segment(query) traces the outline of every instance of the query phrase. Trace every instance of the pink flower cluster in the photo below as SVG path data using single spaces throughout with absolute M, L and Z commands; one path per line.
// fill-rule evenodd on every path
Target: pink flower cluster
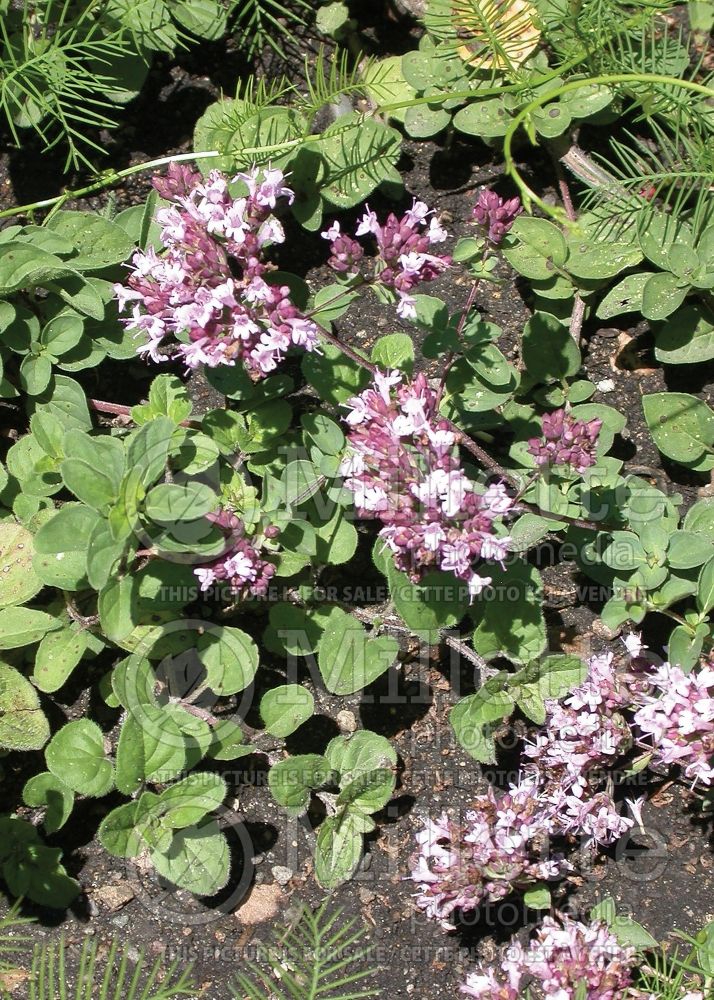
M 652 672 L 649 679 L 652 685 L 651 693 L 639 695 L 639 706 L 634 715 L 634 723 L 651 749 L 652 761 L 657 764 L 680 766 L 684 775 L 693 781 L 709 786 L 714 784 L 714 664 L 705 662 L 698 671 L 686 675 L 679 667 L 666 663 Z
M 577 420 L 562 408 L 544 415 L 542 419 L 543 437 L 529 439 L 528 450 L 534 458 L 538 466 L 569 465 L 581 473 L 596 463 L 595 452 L 602 421 L 596 418 L 586 422 Z
M 426 204 L 415 199 L 411 208 L 400 219 L 391 212 L 382 226 L 378 221 L 376 213 L 367 208 L 355 231 L 356 237 L 373 235 L 377 246 L 377 255 L 373 280 L 381 286 L 396 292 L 398 298 L 397 311 L 402 318 L 416 317 L 415 300 L 411 293 L 418 284 L 433 280 L 451 264 L 451 257 L 430 252 L 432 245 L 445 242 L 447 234 Z M 339 222 L 335 222 L 321 235 L 331 243 L 330 266 L 339 274 L 357 274 L 364 258 L 364 250 L 357 240 L 342 232 Z
M 243 599 L 264 596 L 276 571 L 275 565 L 266 559 L 259 536 L 247 537 L 243 523 L 233 512 L 223 510 L 217 513 L 207 515 L 207 519 L 213 522 L 225 535 L 225 548 L 221 556 L 194 570 L 194 575 L 198 578 L 201 590 L 205 592 L 216 584 L 227 583 L 232 593 Z M 272 539 L 279 533 L 275 526 L 269 525 L 263 529 L 262 537 Z
M 636 957 L 636 948 L 623 946 L 603 922 L 597 921 L 588 925 L 563 915 L 559 921 L 547 915 L 526 949 L 517 944 L 510 947 L 500 966 L 501 976 L 490 968 L 469 974 L 461 990 L 466 996 L 491 1000 L 518 1000 L 527 983 L 537 984 L 550 1000 L 621 1000 L 632 983 L 632 972 Z
M 632 744 L 629 726 L 617 709 L 629 703 L 630 694 L 624 682 L 614 670 L 612 653 L 590 659 L 588 677 L 561 703 L 554 700 L 546 701 L 547 713 L 545 725 L 524 748 L 525 758 L 524 771 L 540 784 L 543 794 L 557 812 L 560 832 L 566 835 L 584 836 L 602 845 L 611 844 L 632 827 L 634 821 L 621 815 L 610 795 L 600 789 L 604 774 Z
M 272 212 L 280 198 L 294 199 L 280 169 L 255 170 L 232 179 L 245 183 L 247 195 L 235 198 L 229 193 L 227 177 L 213 170 L 206 179 L 188 167 L 172 163 L 166 178 L 152 182 L 161 196 L 174 203 L 158 212 L 163 254 L 151 247 L 134 255 L 127 285 L 114 286 L 121 313 L 129 306 L 132 314 L 124 321 L 130 328 L 148 333 L 148 343 L 139 350 L 157 362 L 165 360 L 161 348 L 167 338 L 174 338 L 178 353 L 189 367 L 233 365 L 239 360 L 257 380 L 273 370 L 292 345 L 311 351 L 317 346 L 317 327 L 292 303 L 288 286 L 268 283 L 266 277 L 273 267 L 263 258 L 269 245 L 284 242 L 283 228 Z
M 503 484 L 492 485 L 483 493 L 478 493 L 460 466 L 456 453 L 458 437 L 437 414 L 437 397 L 422 374 L 406 383 L 398 371 L 375 374 L 372 386 L 346 403 L 350 409 L 345 419 L 349 427 L 348 450 L 340 468 L 347 488 L 353 492 L 359 516 L 380 519 L 382 526 L 379 535 L 393 554 L 397 567 L 418 583 L 426 571 L 437 569 L 450 572 L 467 582 L 472 598 L 491 582 L 491 578 L 480 576 L 472 567 L 477 559 L 502 561 L 507 554 L 509 538 L 495 535 L 494 522 L 513 507 Z
M 452 820 L 444 813 L 436 822 L 428 820 L 425 828 L 416 835 L 419 849 L 410 877 L 420 887 L 415 902 L 429 917 L 437 919 L 447 930 L 452 928 L 451 918 L 455 910 L 474 911 L 483 901 L 500 901 L 516 888 L 526 889 L 534 883 L 561 878 L 571 867 L 562 857 L 544 857 L 543 846 L 551 834 L 555 818 L 553 808 L 544 801 L 536 784 L 526 781 L 512 787 L 499 799 L 491 788 L 476 799 L 473 808 L 466 812 L 463 824 Z
M 482 190 L 479 194 L 476 204 L 473 210 L 473 218 L 486 232 L 489 240 L 494 245 L 499 244 L 523 210 L 519 197 L 506 200 L 502 199 L 496 192 L 489 190 Z

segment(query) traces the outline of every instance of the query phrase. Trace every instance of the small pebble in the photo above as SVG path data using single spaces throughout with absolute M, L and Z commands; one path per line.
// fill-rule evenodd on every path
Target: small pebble
M 608 378 L 601 381 L 597 383 L 596 387 L 599 392 L 604 393 L 609 393 L 615 390 L 615 384 L 612 379 Z
M 289 868 L 282 866 L 275 866 L 270 869 L 275 880 L 279 885 L 284 886 L 293 878 L 293 871 Z
M 348 710 L 342 710 L 337 713 L 336 720 L 339 727 L 342 732 L 351 733 L 356 731 L 357 725 L 354 713 Z

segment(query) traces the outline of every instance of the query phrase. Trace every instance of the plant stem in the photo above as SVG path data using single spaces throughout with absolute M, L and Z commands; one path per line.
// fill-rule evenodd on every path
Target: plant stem
M 127 416 L 131 418 L 132 407 L 122 404 L 113 403 L 106 401 L 91 398 L 87 398 L 87 402 L 90 409 L 99 412 L 119 416 Z M 200 421 L 192 420 L 183 420 L 179 426 L 186 427 L 200 427 Z
M 478 287 L 481 279 L 477 279 L 472 285 L 467 301 L 462 312 L 456 332 L 457 341 L 460 340 L 466 321 L 474 303 Z M 437 391 L 435 409 L 438 410 L 445 388 L 445 384 L 450 370 L 455 358 L 455 353 L 452 349 L 448 354 L 446 358 L 444 368 Z M 482 259 L 486 260 L 487 252 Z
M 214 151 L 187 153 L 163 157 L 130 166 L 119 171 L 112 170 L 104 172 L 99 178 L 83 188 L 65 191 L 60 195 L 47 199 L 0 211 L 0 219 L 28 214 L 39 208 L 54 207 L 55 211 L 68 201 L 86 196 L 113 185 L 128 177 L 146 170 L 152 170 L 175 162 L 192 161 L 217 157 L 222 154 L 218 151 Z
M 533 99 L 516 114 L 509 125 L 504 138 L 503 152 L 505 164 L 505 173 L 509 175 L 519 189 L 525 207 L 529 209 L 535 205 L 548 215 L 568 218 L 563 211 L 558 212 L 535 193 L 522 177 L 514 160 L 512 147 L 515 134 L 522 125 L 527 122 L 534 111 L 565 94 L 586 86 L 607 86 L 611 84 L 632 84 L 645 82 L 673 87 L 680 87 L 710 100 L 714 97 L 714 88 L 690 80 L 659 74 L 621 73 L 623 74 L 606 74 L 571 81 Z

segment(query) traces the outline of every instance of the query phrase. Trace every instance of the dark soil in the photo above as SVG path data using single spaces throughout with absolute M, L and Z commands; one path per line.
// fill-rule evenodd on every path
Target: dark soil
M 114 936 L 153 956 L 163 953 L 192 961 L 206 1000 L 227 1000 L 228 982 L 259 940 L 284 929 L 300 903 L 317 904 L 324 898 L 313 876 L 311 823 L 321 818 L 312 812 L 308 822 L 287 819 L 266 788 L 267 766 L 288 752 L 319 752 L 336 733 L 366 726 L 392 739 L 400 757 L 399 787 L 370 839 L 363 864 L 355 879 L 334 893 L 334 904 L 363 919 L 382 971 L 377 981 L 384 996 L 430 999 L 459 996 L 458 988 L 476 959 L 489 960 L 514 929 L 527 928 L 536 918 L 509 903 L 479 912 L 478 922 L 449 935 L 419 913 L 412 902 L 413 884 L 406 879 L 416 831 L 428 815 L 466 809 L 489 779 L 454 742 L 446 716 L 451 705 L 478 684 L 467 664 L 433 650 L 422 657 L 406 646 L 398 666 L 360 695 L 338 699 L 312 682 L 318 671 L 306 669 L 302 680 L 314 689 L 318 715 L 285 742 L 257 734 L 258 753 L 223 767 L 230 789 L 222 821 L 233 844 L 234 866 L 230 885 L 216 900 L 200 901 L 160 883 L 153 873 L 109 857 L 91 836 L 106 809 L 106 802 L 80 802 L 68 826 L 48 841 L 63 849 L 66 866 L 82 882 L 83 894 L 67 915 L 27 906 L 25 911 L 38 919 L 32 936 L 57 938 L 61 931 L 72 948 L 90 934 L 105 944 Z M 581 914 L 607 894 L 657 936 L 667 938 L 675 929 L 691 933 L 714 916 L 711 830 L 694 821 L 688 792 L 674 784 L 662 786 L 645 808 L 646 833 L 636 832 L 593 862 L 583 859 L 583 877 L 573 878 L 562 907 Z M 584 331 L 585 372 L 600 387 L 593 400 L 618 407 L 628 418 L 627 436 L 616 443 L 629 468 L 691 504 L 707 487 L 707 480 L 662 462 L 643 420 L 640 395 L 669 388 L 706 392 L 704 369 L 665 372 L 654 361 L 646 329 L 600 329 L 592 322 Z M 229 93 L 244 67 L 237 52 L 209 45 L 179 62 L 158 60 L 144 94 L 127 111 L 126 124 L 111 136 L 110 163 L 119 167 L 151 157 L 188 150 L 195 121 L 223 87 Z M 454 236 L 466 235 L 475 194 L 481 185 L 498 185 L 502 167 L 486 146 L 456 139 L 449 147 L 406 141 L 401 165 L 406 191 L 435 207 Z M 543 564 L 551 649 L 587 655 L 608 645 L 597 619 L 603 596 L 573 566 L 574 563 Z M 57 193 L 63 184 L 57 157 L 39 155 L 31 142 L 20 152 L 6 152 L 0 159 L 0 186 L 6 207 Z M 515 360 L 519 336 L 530 310 L 513 275 L 501 264 L 502 286 L 480 288 L 476 306 L 503 329 L 502 349 Z M 339 325 L 339 336 L 366 349 L 382 334 L 403 329 L 392 312 L 368 298 Z M 144 365 L 123 366 L 120 383 L 108 375 L 105 398 L 131 403 L 145 391 L 147 375 Z M 324 241 L 296 229 L 292 235 L 311 280 L 324 281 Z M 150 179 L 138 173 L 120 190 L 90 198 L 83 207 L 103 208 L 111 197 L 119 208 L 145 199 Z M 23 763 L 17 754 L 6 759 L 5 809 L 33 818 L 20 804 Z M 430 288 L 457 309 L 469 295 L 466 279 L 448 277 Z M 54 710 L 57 717 L 77 718 L 89 699 L 86 689 L 63 693 Z M 259 680 L 266 689 L 284 678 L 286 665 L 268 653 Z M 528 166 L 544 189 L 551 181 L 544 158 L 534 154 Z M 106 709 L 100 721 L 109 732 L 117 715 Z M 341 582 L 371 587 L 378 581 L 366 577 Z M 662 642 L 655 620 L 649 638 L 656 649 Z M 194 386 L 197 401 L 206 403 L 206 384 Z M 504 761 L 514 747 L 503 741 Z M 246 728 L 259 723 L 249 711 Z

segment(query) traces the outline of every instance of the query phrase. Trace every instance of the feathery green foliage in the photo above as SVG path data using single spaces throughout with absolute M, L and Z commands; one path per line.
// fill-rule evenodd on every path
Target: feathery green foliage
M 177 958 L 166 965 L 159 957 L 150 966 L 141 953 L 137 959 L 130 957 L 130 948 L 113 940 L 106 955 L 100 957 L 100 942 L 96 939 L 84 939 L 77 961 L 73 961 L 66 941 L 36 943 L 30 950 L 31 937 L 23 931 L 31 921 L 19 916 L 17 904 L 0 919 L 0 970 L 7 972 L 19 968 L 29 972 L 25 988 L 28 1000 L 169 1000 L 181 996 L 198 996 L 199 989 L 192 981 L 190 966 L 182 969 Z
M 325 902 L 314 912 L 305 906 L 295 922 L 283 934 L 275 936 L 263 955 L 267 969 L 250 962 L 251 978 L 239 972 L 231 989 L 237 1000 L 273 1000 L 354 1000 L 379 995 L 379 990 L 358 985 L 375 973 L 377 968 L 362 965 L 369 956 L 371 948 L 362 946 L 364 931 L 355 917 L 343 922 L 340 908 L 329 913 Z

